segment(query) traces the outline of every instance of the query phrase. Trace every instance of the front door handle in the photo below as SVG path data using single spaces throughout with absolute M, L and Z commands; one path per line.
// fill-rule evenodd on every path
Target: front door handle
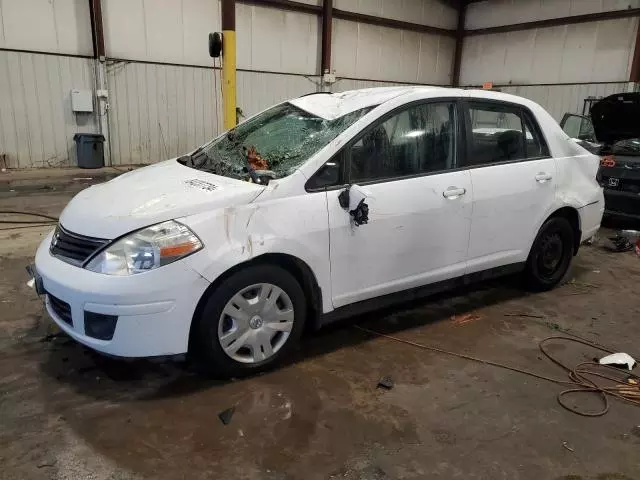
M 548 174 L 544 172 L 539 172 L 535 177 L 536 181 L 539 183 L 545 183 L 550 180 L 552 179 L 552 175 Z
M 446 189 L 443 193 L 443 195 L 445 198 L 453 200 L 465 195 L 467 189 L 463 188 L 455 187 L 454 186 Z

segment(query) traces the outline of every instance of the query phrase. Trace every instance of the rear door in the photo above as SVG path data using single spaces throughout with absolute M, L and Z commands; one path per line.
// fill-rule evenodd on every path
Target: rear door
M 468 147 L 465 162 L 470 171 L 473 188 L 473 210 L 471 222 L 468 261 L 467 268 L 469 273 L 525 261 L 536 234 L 536 229 L 554 202 L 556 183 L 556 166 L 533 114 L 519 105 L 502 102 L 473 100 L 466 103 L 465 114 Z
M 339 197 L 344 187 L 332 189 L 327 192 L 330 235 L 330 257 L 333 306 L 337 307 L 386 294 L 463 275 L 465 268 L 470 223 L 472 190 L 469 171 L 457 170 L 458 136 L 461 114 L 456 100 L 412 104 L 394 111 L 379 120 L 356 137 L 332 163 L 340 162 L 345 169 L 343 183 L 352 184 L 351 192 L 364 191 L 369 211 L 369 222 L 355 227 L 348 212 L 340 206 Z

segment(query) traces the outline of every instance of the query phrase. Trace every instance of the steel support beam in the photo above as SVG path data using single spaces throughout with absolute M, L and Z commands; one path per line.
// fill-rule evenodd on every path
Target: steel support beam
M 633 82 L 640 83 L 640 23 L 637 29 L 636 36 L 636 40 L 634 49 L 634 53 L 631 67 L 630 76 L 630 81 Z
M 327 74 L 331 72 L 331 55 L 332 33 L 332 28 L 333 0 L 324 0 L 323 3 L 322 24 L 321 63 L 321 75 Z
M 332 16 L 339 19 L 386 27 L 403 29 L 425 33 L 429 33 L 454 37 L 457 31 L 442 28 L 391 19 L 332 8 Z M 237 0 L 242 3 L 266 7 L 270 7 L 302 13 L 313 14 L 320 16 L 323 15 L 324 6 L 318 6 L 305 4 L 290 0 Z
M 100 59 L 104 62 L 105 54 L 105 48 L 102 15 L 101 4 L 101 0 L 89 0 L 90 16 L 92 36 L 94 58 Z
M 104 143 L 103 147 L 105 165 L 112 165 L 108 113 L 109 109 L 105 46 L 102 13 L 101 4 L 101 0 L 89 0 L 90 16 L 91 25 L 95 75 L 96 123 L 100 132 L 104 138 Z
M 460 85 L 460 76 L 462 56 L 464 41 L 466 15 L 467 3 L 461 3 L 458 8 L 458 15 L 456 35 L 456 41 L 455 48 L 452 71 L 452 86 L 457 87 Z
M 544 28 L 600 21 L 634 17 L 640 16 L 640 8 L 629 9 L 588 14 L 548 19 L 530 22 L 469 30 L 465 30 L 465 36 L 483 35 L 527 30 L 540 28 Z

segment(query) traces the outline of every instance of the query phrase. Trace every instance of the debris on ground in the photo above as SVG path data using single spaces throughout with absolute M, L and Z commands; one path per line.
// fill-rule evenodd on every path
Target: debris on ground
M 66 337 L 66 335 L 62 332 L 58 332 L 56 333 L 48 334 L 44 336 L 44 337 L 40 339 L 40 342 L 47 343 L 45 342 L 50 342 L 58 338 Z
M 631 371 L 636 362 L 631 356 L 626 353 L 613 353 L 615 354 L 608 355 L 600 359 L 599 362 L 600 365 L 609 365 L 621 368 L 625 366 Z
M 579 281 L 574 278 L 567 282 L 568 285 L 570 285 L 578 287 L 595 288 L 600 288 L 596 285 L 584 282 Z
M 508 314 L 504 314 L 504 316 L 509 317 L 519 317 L 534 318 L 541 319 L 545 318 L 544 315 L 538 315 L 522 313 L 516 313 L 510 314 L 512 313 L 506 313 Z
M 470 314 L 459 315 L 461 316 L 453 315 L 450 319 L 457 325 L 462 325 L 470 322 L 475 321 L 482 319 L 482 316 L 475 314 L 474 314 L 468 313 Z
M 233 415 L 235 411 L 235 407 L 231 407 L 219 413 L 218 416 L 220 420 L 224 425 L 228 425 L 231 421 Z
M 563 447 L 571 452 L 575 452 L 575 450 L 569 446 L 568 446 L 567 442 L 563 442 L 562 445 Z
M 387 390 L 391 390 L 394 386 L 394 384 L 393 379 L 389 376 L 383 376 L 378 382 L 377 387 L 379 388 L 383 388 Z
M 605 247 L 610 251 L 618 253 L 621 252 L 626 252 L 634 249 L 634 244 L 625 236 L 621 234 L 616 235 L 608 238 L 612 244 Z

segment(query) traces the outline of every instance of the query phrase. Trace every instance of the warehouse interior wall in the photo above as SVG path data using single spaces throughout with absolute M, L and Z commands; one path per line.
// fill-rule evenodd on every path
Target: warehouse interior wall
M 99 133 L 101 120 L 108 118 L 109 165 L 153 163 L 185 153 L 222 132 L 221 66 L 208 56 L 207 34 L 221 29 L 220 0 L 101 0 L 104 29 L 106 82 L 109 110 L 99 114 L 96 99 L 96 60 L 93 47 L 89 0 L 0 0 L 0 157 L 7 168 L 71 166 L 76 164 L 74 133 Z M 333 18 L 331 69 L 335 76 L 335 84 L 321 86 L 321 19 L 318 12 L 323 0 L 293 0 L 312 9 L 306 12 L 263 5 L 254 0 L 237 0 L 237 103 L 245 118 L 283 100 L 324 89 L 336 92 L 360 88 L 409 84 L 452 85 L 458 14 L 455 0 L 333 0 L 334 9 L 370 17 L 359 21 L 345 14 Z M 584 99 L 638 88 L 629 80 L 638 27 L 638 16 L 497 33 L 481 33 L 474 30 L 562 17 L 640 8 L 640 0 L 482 0 L 468 4 L 460 69 L 460 85 L 475 88 L 488 81 L 502 91 L 525 96 L 545 106 L 558 121 L 565 111 L 582 112 Z M 71 90 L 94 92 L 94 113 L 74 113 L 71 107 Z M 24 28 L 38 18 L 38 28 Z
M 71 164 L 70 159 L 75 159 L 75 145 L 72 136 L 78 132 L 97 133 L 96 117 L 89 113 L 73 114 L 71 107 L 71 89 L 94 90 L 91 30 L 88 1 L 58 0 L 54 2 L 38 0 L 0 0 L 0 154 L 3 161 L 2 168 L 67 166 Z M 33 27 L 34 17 L 38 19 L 37 27 Z
M 473 34 L 473 30 L 565 17 L 630 9 L 640 7 L 640 0 L 487 0 L 468 4 L 465 29 L 470 30 L 465 37 L 461 66 L 461 86 L 480 86 L 489 81 L 502 91 L 527 97 L 541 104 L 559 121 L 565 112 L 581 113 L 585 98 L 606 96 L 615 93 L 634 90 L 635 85 L 629 81 L 638 27 L 638 17 L 605 20 L 500 33 Z
M 152 163 L 188 152 L 222 131 L 221 75 L 207 52 L 207 34 L 221 29 L 220 0 L 102 0 L 108 95 L 109 165 Z M 70 97 L 71 89 L 96 90 L 89 0 L 0 0 L 0 152 L 9 168 L 26 167 L 75 166 L 74 134 L 80 132 L 96 133 L 101 128 L 94 97 L 94 114 L 71 112 Z M 236 5 L 238 82 L 236 102 L 246 118 L 280 101 L 320 90 L 321 21 L 319 15 L 281 9 L 238 0 Z M 426 84 L 450 85 L 454 38 L 450 35 L 437 35 L 346 20 L 334 19 L 333 62 L 336 78 L 331 91 L 402 84 Z M 446 0 L 334 0 L 335 9 L 453 30 L 457 20 L 456 9 Z M 323 0 L 295 0 L 303 4 L 320 7 Z M 38 29 L 23 27 L 33 22 L 38 17 Z

